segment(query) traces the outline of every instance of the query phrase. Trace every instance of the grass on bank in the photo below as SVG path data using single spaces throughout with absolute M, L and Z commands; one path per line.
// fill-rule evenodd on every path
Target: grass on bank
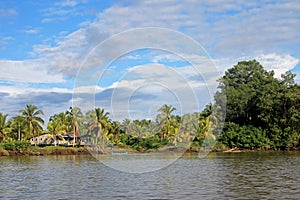
M 12 142 L 0 143 L 0 156 L 21 155 L 71 155 L 84 154 L 88 154 L 88 151 L 83 147 L 77 148 L 79 147 L 73 147 L 53 146 L 47 146 L 43 147 L 35 146 L 31 146 L 29 142 L 25 141 L 14 141 Z
M 25 141 L 14 141 L 12 142 L 0 143 L 0 149 L 9 150 L 16 150 L 14 151 L 23 150 L 27 150 L 32 148 L 31 144 L 29 142 Z

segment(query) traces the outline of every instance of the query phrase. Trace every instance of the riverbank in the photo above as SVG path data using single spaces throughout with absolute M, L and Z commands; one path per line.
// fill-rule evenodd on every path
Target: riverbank
M 26 155 L 31 156 L 35 156 L 54 155 L 81 155 L 90 154 L 88 150 L 86 148 L 82 147 L 78 148 L 74 147 L 31 147 L 33 148 L 24 149 L 10 150 L 0 149 L 0 156 L 22 156 Z
M 112 147 L 102 148 L 98 151 L 97 152 L 93 151 L 93 149 L 85 147 L 65 147 L 57 146 L 37 147 L 33 146 L 29 148 L 19 149 L 8 150 L 1 148 L 0 149 L 0 156 L 37 156 L 58 155 L 91 155 L 92 153 L 105 154 L 110 154 L 113 152 L 119 152 L 136 153 L 140 153 L 134 149 L 128 148 Z
M 90 148 L 82 147 L 61 147 L 50 146 L 46 147 L 32 147 L 27 149 L 7 150 L 0 148 L 0 156 L 36 156 L 59 155 L 90 155 L 95 153 L 98 154 L 110 154 L 114 152 L 117 153 L 122 153 L 126 152 L 130 154 L 135 153 L 133 154 L 140 153 L 188 153 L 211 152 L 223 152 L 227 153 L 229 152 L 233 153 L 244 152 L 262 152 L 285 151 L 299 151 L 299 149 L 277 150 L 258 150 L 240 149 L 236 148 L 230 149 L 212 149 L 190 148 L 187 149 L 183 147 L 165 147 L 151 150 L 147 152 L 140 152 L 135 150 L 128 147 L 127 148 L 115 147 L 110 147 L 102 149 L 96 151 Z

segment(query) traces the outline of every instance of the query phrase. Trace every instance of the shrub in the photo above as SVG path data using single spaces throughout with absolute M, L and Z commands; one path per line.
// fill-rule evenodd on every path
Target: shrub
M 3 149 L 8 150 L 20 150 L 29 149 L 31 146 L 29 142 L 25 141 L 15 141 L 13 142 L 3 143 Z

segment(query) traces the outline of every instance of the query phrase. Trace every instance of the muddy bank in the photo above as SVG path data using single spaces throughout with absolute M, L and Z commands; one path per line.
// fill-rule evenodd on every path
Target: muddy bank
M 23 149 L 17 150 L 8 150 L 0 149 L 0 156 L 22 156 L 26 155 L 33 156 L 54 155 L 86 155 L 90 154 L 88 150 L 84 148 L 66 147 L 48 148 L 37 147 L 29 149 L 21 150 Z
M 81 147 L 56 147 L 52 146 L 50 147 L 33 147 L 28 149 L 8 150 L 7 150 L 0 148 L 0 156 L 26 156 L 24 155 L 33 156 L 37 156 L 58 155 L 82 155 L 101 154 L 111 154 L 112 152 L 116 152 L 139 153 L 141 153 L 135 150 L 130 148 L 110 147 L 101 148 Z
M 29 149 L 23 150 L 10 150 L 0 149 L 0 156 L 22 156 L 26 155 L 31 156 L 36 156 L 59 155 L 83 155 L 102 154 L 123 153 L 125 152 L 129 154 L 144 153 L 189 153 L 212 152 L 226 152 L 224 153 L 230 152 L 234 153 L 239 152 L 261 152 L 284 151 L 299 151 L 299 148 L 290 149 L 286 150 L 258 150 L 240 149 L 236 148 L 230 149 L 205 149 L 198 147 L 194 147 L 188 148 L 171 146 L 169 147 L 165 147 L 157 149 L 153 149 L 146 152 L 142 152 L 132 149 L 128 147 L 119 147 L 93 148 L 79 147 L 81 148 L 73 147 L 34 147 Z

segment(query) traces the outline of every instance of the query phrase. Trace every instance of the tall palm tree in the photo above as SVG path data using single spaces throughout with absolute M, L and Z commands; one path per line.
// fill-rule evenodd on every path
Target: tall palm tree
M 201 146 L 210 148 L 214 145 L 216 141 L 216 137 L 213 133 L 213 131 L 215 128 L 216 123 L 217 119 L 216 118 L 212 113 L 211 108 L 213 107 L 207 105 L 203 112 L 199 114 L 199 117 L 197 121 L 192 123 L 195 129 L 197 129 L 197 133 L 195 136 L 195 137 L 201 144 Z
M 96 120 L 89 126 L 89 130 L 92 131 L 96 126 L 97 130 L 97 138 L 101 137 L 101 141 L 103 142 L 105 138 L 103 132 L 106 132 L 107 132 L 110 124 L 109 112 L 105 112 L 105 110 L 100 108 L 95 108 Z M 97 144 L 97 139 L 96 142 Z M 104 128 L 104 131 L 103 130 Z
M 174 115 L 171 113 L 177 109 L 171 105 L 169 105 L 169 106 L 165 104 L 157 111 L 160 112 L 157 117 L 159 124 L 160 122 L 161 128 L 161 139 L 164 139 L 166 135 L 167 137 L 169 133 L 171 128 L 171 120 Z
M 120 122 L 116 121 L 112 121 L 114 122 L 111 122 L 111 126 L 109 127 L 110 129 L 110 135 L 113 135 L 114 138 L 118 138 L 121 131 L 121 126 Z
M 43 111 L 37 108 L 37 106 L 30 104 L 29 104 L 23 109 L 19 111 L 23 117 L 24 117 L 27 128 L 27 137 L 31 137 L 30 136 L 34 137 L 36 132 L 36 134 L 39 134 L 39 131 L 43 129 L 42 128 L 41 124 L 44 124 L 44 120 L 38 115 L 44 115 Z
M 74 138 L 79 136 L 79 125 L 81 122 L 81 118 L 82 120 L 83 115 L 79 107 L 70 107 L 70 111 L 67 111 L 67 114 L 70 118 L 71 125 Z
M 137 121 L 133 121 L 130 125 L 131 133 L 132 136 L 137 138 L 140 142 L 141 139 L 146 137 L 147 131 L 146 127 L 142 125 L 142 124 Z
M 17 132 L 17 137 L 20 142 L 22 139 L 22 135 L 24 132 L 24 127 L 26 122 L 24 117 L 19 115 L 14 117 L 13 117 L 11 121 L 11 125 L 12 131 Z
M 56 115 L 50 117 L 49 122 L 55 122 L 55 126 L 58 126 L 54 129 L 58 129 L 59 128 L 61 133 L 63 134 L 73 131 L 71 123 L 72 122 L 71 118 L 68 114 L 68 110 L 67 112 L 62 112 L 58 114 L 54 114 Z
M 124 119 L 121 125 L 122 130 L 126 133 L 124 134 L 129 134 L 131 130 L 130 129 L 131 120 L 127 118 L 125 119 Z
M 6 120 L 8 115 L 6 114 L 4 114 L 0 112 L 0 142 L 3 142 L 5 139 L 7 132 L 8 134 L 9 128 L 9 124 Z
M 159 133 L 160 129 L 160 128 L 159 124 L 156 123 L 151 120 L 147 120 L 147 122 L 144 126 L 146 127 L 146 133 L 145 133 L 147 137 L 151 137 L 154 136 Z
M 192 114 L 187 113 L 189 114 L 184 114 L 181 118 L 179 134 L 180 139 L 184 142 L 189 142 L 194 139 L 194 137 L 196 134 L 198 130 L 198 126 L 199 122 L 198 122 L 199 120 L 197 114 L 194 113 Z
M 57 142 L 56 137 L 57 134 L 61 134 L 66 133 L 63 128 L 64 128 L 64 125 L 63 127 L 59 118 L 56 118 L 56 119 L 49 121 L 49 123 L 47 125 L 47 129 L 52 135 L 53 140 L 56 147 Z

